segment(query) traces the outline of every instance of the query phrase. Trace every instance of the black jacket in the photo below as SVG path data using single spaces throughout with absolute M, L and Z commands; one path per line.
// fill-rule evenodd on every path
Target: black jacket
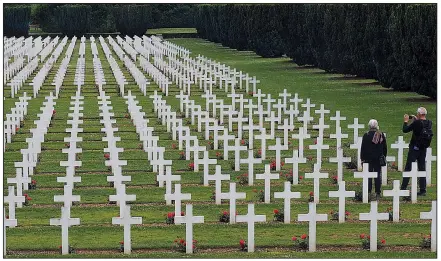
M 411 131 L 413 131 L 411 139 L 409 144 L 409 148 L 413 148 L 416 145 L 417 139 L 420 136 L 424 126 L 430 124 L 430 120 L 415 120 L 410 124 L 408 126 L 406 122 L 403 123 L 403 133 L 407 133 Z
M 362 140 L 361 151 L 361 160 L 366 163 L 379 163 L 379 159 L 381 155 L 387 156 L 387 144 L 386 139 L 383 133 L 382 132 L 383 142 L 376 144 L 372 142 L 373 136 L 374 138 L 375 131 L 370 131 L 366 133 L 365 133 Z

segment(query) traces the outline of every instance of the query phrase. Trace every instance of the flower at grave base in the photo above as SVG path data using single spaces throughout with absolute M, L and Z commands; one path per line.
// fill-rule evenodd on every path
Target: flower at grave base
M 61 245 L 57 248 L 62 249 L 62 246 Z
M 104 156 L 105 159 L 109 159 L 110 158 L 110 154 L 109 153 L 105 153 Z
M 381 242 L 381 244 L 385 244 L 386 243 L 385 239 L 382 239 Z
M 55 115 L 56 114 L 56 110 L 53 110 L 53 113 L 51 114 Z
M 223 211 L 223 215 L 228 215 L 228 212 L 227 211 Z
M 245 245 L 245 240 L 241 239 L 239 242 L 241 247 L 244 247 Z
M 184 241 L 183 246 L 186 246 L 186 242 L 185 243 Z
M 126 113 L 125 116 L 125 118 L 129 118 L 129 114 Z
M 210 135 L 209 138 L 211 141 L 213 138 L 213 136 Z
M 168 218 L 173 218 L 173 212 L 169 212 L 167 215 Z
M 122 245 L 124 244 L 124 241 L 122 241 L 118 242 Z
M 311 192 L 309 192 L 309 196 L 314 196 L 314 194 L 311 190 Z
M 299 176 L 299 179 L 302 180 L 303 178 L 303 176 Z
M 37 183 L 36 180 L 32 180 L 31 182 L 32 184 L 36 184 Z
M 9 219 L 9 215 L 8 216 L 7 214 L 6 219 Z
M 236 211 L 235 215 L 237 216 L 238 215 L 238 211 Z
M 185 216 L 184 213 L 185 215 L 184 211 L 181 211 L 180 215 L 181 213 L 181 216 Z
M 28 194 L 24 194 L 25 197 L 28 197 Z
M 360 239 L 364 239 L 365 238 L 365 234 L 360 234 Z
M 370 239 L 370 235 L 368 235 L 367 238 Z
M 25 198 L 29 201 L 33 199 L 29 197 Z
M 273 210 L 274 214 L 279 214 L 279 210 L 277 209 L 275 209 Z
M 184 244 L 185 242 L 185 240 L 184 239 L 180 239 L 180 244 Z
M 16 131 L 20 130 L 19 129 L 19 127 L 16 127 Z
M 242 139 L 241 141 L 241 145 L 244 145 L 245 144 L 245 140 Z
M 281 164 L 282 168 L 283 167 L 285 163 L 282 161 Z
M 345 215 L 348 216 L 350 215 L 350 212 L 349 211 L 345 211 Z
M 293 241 L 296 241 L 298 239 L 296 238 L 298 237 L 294 236 L 292 238 Z
M 253 189 L 253 192 L 257 193 L 257 189 Z
M 263 154 L 262 153 L 262 149 L 259 149 L 258 152 L 259 155 Z
M 310 161 L 314 158 L 312 156 L 308 156 L 308 160 Z
M 174 142 L 172 145 L 173 150 L 174 149 L 178 148 L 177 147 L 177 146 Z
M 303 238 L 303 240 L 307 238 L 307 234 L 303 234 L 301 237 L 302 240 Z
M 315 145 L 317 145 L 317 138 L 314 142 Z
M 426 236 L 428 237 L 426 238 L 431 238 L 431 234 L 430 234 Z
M 192 162 L 191 163 L 190 162 L 188 166 L 190 170 L 194 170 L 194 163 Z
M 177 243 L 178 241 L 178 239 L 176 239 L 173 241 Z
M 392 162 L 392 166 L 395 167 L 396 165 L 396 163 L 394 162 Z

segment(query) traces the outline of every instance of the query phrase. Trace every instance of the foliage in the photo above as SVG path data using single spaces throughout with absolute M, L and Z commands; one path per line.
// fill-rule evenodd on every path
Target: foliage
M 219 218 L 219 222 L 228 223 L 230 220 L 230 216 L 228 211 L 224 211 L 220 214 Z
M 362 244 L 362 249 L 370 249 L 370 235 L 360 234 L 361 246 Z M 380 240 L 378 239 L 377 245 L 377 249 L 381 249 L 386 243 L 386 241 L 384 238 Z
M 147 5 L 131 4 L 132 5 L 122 4 L 120 5 L 116 5 L 113 9 L 113 14 L 115 21 L 116 28 L 120 34 L 132 36 L 137 35 L 144 35 L 147 30 L 152 19 L 151 10 L 151 6 Z
M 307 234 L 304 234 L 299 238 L 293 235 L 292 239 L 294 246 L 295 249 L 304 250 L 308 249 L 309 243 L 309 238 Z
M 15 5 L 9 5 L 4 8 L 3 25 L 4 36 L 9 36 L 7 37 L 16 36 L 16 37 L 23 36 L 28 36 L 30 17 L 31 13 L 31 9 L 29 6 Z
M 426 236 L 425 235 L 420 245 L 423 248 L 431 248 L 431 236 L 430 234 Z
M 196 13 L 195 25 L 200 36 L 207 39 L 238 50 L 252 50 L 264 57 L 279 57 L 285 54 L 299 65 L 312 65 L 328 71 L 377 79 L 385 87 L 403 91 L 413 91 L 436 99 L 436 5 L 432 4 L 254 4 L 207 4 L 198 6 Z
M 92 8 L 88 5 L 80 5 L 77 4 L 73 5 L 66 5 L 60 6 L 56 8 L 56 21 L 60 32 L 66 35 L 71 36 L 77 35 L 79 36 L 89 32 L 90 26 L 89 27 Z
M 248 173 L 243 173 L 245 174 L 242 174 L 238 176 L 237 177 L 238 183 L 242 186 L 246 185 L 247 183 L 248 185 Z
M 273 210 L 274 216 L 274 221 L 284 222 L 284 214 L 283 210 L 275 209 Z

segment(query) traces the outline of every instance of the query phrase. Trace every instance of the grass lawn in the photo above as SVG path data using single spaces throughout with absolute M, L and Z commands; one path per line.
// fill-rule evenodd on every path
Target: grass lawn
M 149 34 L 163 34 L 180 33 L 197 33 L 197 32 L 196 28 L 154 28 L 152 29 L 148 29 L 147 32 Z
M 166 147 L 165 158 L 173 160 L 172 173 L 181 175 L 182 193 L 192 193 L 192 200 L 182 203 L 193 203 L 194 215 L 205 216 L 205 224 L 194 225 L 194 239 L 198 240 L 198 251 L 192 256 L 176 252 L 171 246 L 175 237 L 185 237 L 185 226 L 165 225 L 165 215 L 174 210 L 173 205 L 167 206 L 163 197 L 165 189 L 156 186 L 156 177 L 142 148 L 135 128 L 127 116 L 127 106 L 123 97 L 119 96 L 110 66 L 98 41 L 97 45 L 107 84 L 104 88 L 112 103 L 117 134 L 122 140 L 116 144 L 126 150 L 119 157 L 129 163 L 123 167 L 123 174 L 132 176 L 131 182 L 127 182 L 127 193 L 138 196 L 132 204 L 132 216 L 143 217 L 143 225 L 132 226 L 132 255 L 126 256 L 118 252 L 120 242 L 123 238 L 123 228 L 111 225 L 111 218 L 119 215 L 119 207 L 109 203 L 107 199 L 117 191 L 105 180 L 112 173 L 104 164 L 103 149 L 108 145 L 100 139 L 105 135 L 99 130 L 103 127 L 99 121 L 98 92 L 94 85 L 94 76 L 90 42 L 86 41 L 86 84 L 81 88 L 84 99 L 83 133 L 78 135 L 84 139 L 79 145 L 84 151 L 79 155 L 83 165 L 77 169 L 77 176 L 81 176 L 82 182 L 76 184 L 72 194 L 81 195 L 81 202 L 72 207 L 72 217 L 81 219 L 81 225 L 69 228 L 70 243 L 77 251 L 71 258 L 319 258 L 435 258 L 437 254 L 418 247 L 423 237 L 430 233 L 430 221 L 419 219 L 419 212 L 430 210 L 432 200 L 436 200 L 436 163 L 432 167 L 432 186 L 428 188 L 428 194 L 416 204 L 400 202 L 401 218 L 399 223 L 380 221 L 378 227 L 378 236 L 387 240 L 385 248 L 376 253 L 361 250 L 359 237 L 361 233 L 369 234 L 369 223 L 358 219 L 359 213 L 368 213 L 371 206 L 347 199 L 347 209 L 351 214 L 347 222 L 341 225 L 337 221 L 319 222 L 317 226 L 317 253 L 292 251 L 291 236 L 308 233 L 308 223 L 297 221 L 297 214 L 308 213 L 308 193 L 313 190 L 312 180 L 304 179 L 295 188 L 303 197 L 292 201 L 291 214 L 292 224 L 283 224 L 273 221 L 273 210 L 283 208 L 283 200 L 272 199 L 270 205 L 259 202 L 254 191 L 263 189 L 263 181 L 255 180 L 254 186 L 237 186 L 238 191 L 247 193 L 247 198 L 238 202 L 238 214 L 246 214 L 248 203 L 256 203 L 256 213 L 266 215 L 268 223 L 256 224 L 256 253 L 239 252 L 239 239 L 247 239 L 247 224 L 230 225 L 218 222 L 220 212 L 228 209 L 228 201 L 216 206 L 210 198 L 215 186 L 204 187 L 201 183 L 203 167 L 197 172 L 188 170 L 189 161 L 180 159 L 180 150 L 173 148 L 177 143 L 154 114 L 152 99 L 147 97 L 160 88 L 152 80 L 145 98 L 118 56 L 113 54 L 128 82 L 124 89 L 134 94 L 156 136 L 160 137 L 159 146 Z M 199 39 L 173 39 L 172 42 L 190 49 L 193 57 L 200 54 L 257 77 L 261 82 L 259 87 L 275 99 L 285 88 L 303 98 L 309 97 L 318 108 L 322 102 L 332 113 L 325 118 L 331 129 L 325 130 L 325 137 L 335 132 L 335 123 L 329 119 L 338 109 L 347 119 L 341 123 L 343 133 L 349 133 L 349 138 L 342 143 L 352 142 L 352 131 L 347 128 L 355 116 L 366 125 L 370 118 L 377 118 L 381 129 L 388 134 L 388 143 L 394 143 L 401 134 L 408 142 L 410 135 L 401 133 L 402 114 L 414 112 L 418 106 L 426 106 L 436 129 L 436 102 L 414 93 L 398 93 L 383 88 L 372 80 L 327 73 L 315 68 L 300 68 L 285 58 L 269 59 L 261 58 L 250 52 L 241 52 Z M 77 41 L 55 109 L 56 115 L 42 145 L 43 149 L 33 177 L 37 182 L 37 190 L 26 191 L 32 199 L 31 205 L 16 210 L 19 227 L 7 229 L 8 258 L 60 258 L 58 247 L 61 243 L 61 228 L 48 225 L 50 218 L 60 217 L 60 203 L 53 202 L 53 196 L 62 194 L 63 184 L 56 182 L 56 177 L 65 176 L 65 168 L 59 166 L 59 161 L 68 159 L 60 150 L 66 146 L 62 138 L 67 137 L 69 102 L 76 89 L 73 83 L 79 45 Z M 6 186 L 6 178 L 15 176 L 14 162 L 21 160 L 20 150 L 27 147 L 25 139 L 31 137 L 30 133 L 45 98 L 54 88 L 51 83 L 64 56 L 63 52 L 51 71 L 37 97 L 29 101 L 28 114 L 22 127 L 5 148 L 3 181 Z M 338 199 L 328 197 L 328 192 L 339 188 L 329 179 L 323 179 L 320 186 L 320 203 L 317 207 L 317 213 L 327 213 L 338 208 Z M 317 152 L 306 147 L 313 144 L 318 132 L 310 129 L 312 138 L 305 142 L 305 155 L 309 160 L 300 166 L 300 175 L 311 171 Z M 330 149 L 323 152 L 323 170 L 336 176 L 336 164 L 328 162 L 329 157 L 335 157 L 336 140 L 325 138 L 325 144 L 330 144 Z M 228 173 L 235 182 L 248 169 L 243 163 L 239 172 L 231 171 L 231 165 L 234 160 L 234 151 L 230 151 L 228 160 L 218 160 L 223 173 Z M 353 178 L 353 170 L 343 169 L 348 190 L 360 190 L 362 180 Z M 169 97 L 163 97 L 175 112 L 179 110 L 179 100 L 173 96 L 179 93 L 179 88 L 172 84 Z M 271 183 L 271 192 L 282 191 L 285 177 L 291 167 L 285 164 L 282 168 L 280 180 Z M 7 114 L 18 99 L 10 98 L 9 87 L 4 85 L 4 109 Z M 189 118 L 183 122 L 190 127 L 192 135 L 197 135 L 201 146 L 208 146 L 203 133 L 197 133 L 197 125 L 192 125 Z M 204 109 L 205 102 L 198 87 L 194 87 L 190 98 Z M 387 184 L 382 190 L 391 189 L 392 180 L 401 178 L 401 173 L 389 167 Z M 263 173 L 265 163 L 276 156 L 274 151 L 267 151 L 267 160 L 255 167 L 254 174 Z M 391 198 L 383 197 L 379 204 L 379 212 L 385 212 L 392 204 Z M 147 33 L 182 33 L 181 28 L 153 29 Z M 29 85 L 36 71 L 18 93 L 17 98 L 24 92 L 31 93 L 33 87 Z M 223 90 L 215 89 L 215 94 L 227 104 L 231 102 Z M 293 148 L 299 147 L 297 141 L 290 139 L 292 143 L 289 151 L 282 152 L 282 157 L 291 157 Z M 215 158 L 220 150 L 209 150 L 210 157 Z M 223 182 L 222 191 L 228 191 L 228 182 Z M 276 137 L 282 137 L 283 131 L 276 130 Z M 251 97 L 243 90 L 237 90 L 247 98 Z M 255 148 L 259 148 L 261 142 L 255 139 Z M 436 152 L 436 135 L 432 144 Z M 390 150 L 390 155 L 397 155 L 396 150 Z M 269 141 L 266 146 L 273 145 L 276 141 Z M 2 192 L 7 196 L 7 185 Z M 248 154 L 242 151 L 242 159 Z M 243 133 L 246 140 L 249 134 Z

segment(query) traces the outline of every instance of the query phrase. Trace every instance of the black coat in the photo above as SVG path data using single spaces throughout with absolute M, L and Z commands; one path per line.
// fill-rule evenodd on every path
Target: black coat
M 366 163 L 379 163 L 379 159 L 381 155 L 387 156 L 387 144 L 386 139 L 383 133 L 382 132 L 383 141 L 380 143 L 376 144 L 372 142 L 375 132 L 376 131 L 370 131 L 366 133 L 365 133 L 362 140 L 361 150 L 361 154 L 360 156 L 362 161 Z

